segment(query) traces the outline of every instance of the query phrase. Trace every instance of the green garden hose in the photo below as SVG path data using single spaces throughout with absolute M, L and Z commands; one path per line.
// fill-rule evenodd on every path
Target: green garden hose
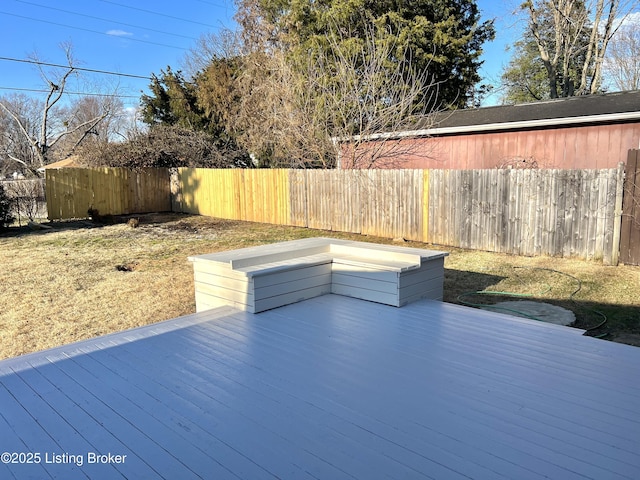
M 529 293 L 519 293 L 507 291 L 494 291 L 488 290 L 466 292 L 457 296 L 457 300 L 460 304 L 483 309 L 500 310 L 509 312 L 524 317 L 539 321 L 543 321 L 541 319 L 529 314 L 514 309 L 492 305 L 475 303 L 462 299 L 473 295 L 486 295 L 503 296 L 521 298 L 532 298 L 551 291 L 551 286 L 547 284 L 547 288 L 537 294 Z M 515 266 L 512 268 L 517 268 L 546 271 L 562 275 L 570 278 L 576 282 L 577 288 L 569 294 L 568 299 L 578 308 L 577 302 L 573 298 L 582 288 L 582 283 L 580 279 L 572 275 L 553 269 L 541 267 Z M 604 318 L 601 322 L 595 326 L 585 329 L 585 332 L 596 330 L 606 324 L 607 318 L 605 314 L 596 310 L 591 310 Z M 607 333 L 596 336 L 600 339 L 608 334 Z

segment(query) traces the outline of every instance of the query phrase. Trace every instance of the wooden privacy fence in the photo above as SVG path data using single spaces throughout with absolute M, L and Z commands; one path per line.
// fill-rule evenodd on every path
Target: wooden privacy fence
M 138 175 L 131 172 L 109 172 L 116 169 L 100 169 L 100 173 L 76 169 L 64 169 L 47 174 L 47 193 L 54 192 L 55 218 L 70 216 L 85 216 L 88 205 L 111 214 L 169 210 L 231 219 L 316 228 L 419 241 L 450 246 L 525 255 L 544 255 L 601 259 L 609 265 L 618 262 L 624 169 L 605 170 L 539 170 L 503 169 L 479 170 L 309 170 L 177 169 L 171 177 L 171 196 L 167 171 Z M 76 206 L 76 191 L 80 200 Z
M 620 247 L 620 260 L 626 264 L 640 265 L 640 150 L 629 150 L 625 175 L 623 205 Z
M 390 238 L 401 237 L 412 240 L 423 241 L 427 236 L 424 230 L 426 209 L 425 182 L 430 174 L 425 170 L 291 170 L 289 174 L 291 189 L 291 224 L 300 226 L 380 236 Z
M 231 219 L 278 224 L 290 224 L 290 202 L 288 170 L 278 169 L 259 170 L 249 169 L 218 169 L 178 168 L 172 180 L 174 191 L 173 210 L 184 213 L 189 213 Z
M 607 264 L 617 263 L 623 171 L 619 169 L 595 170 L 576 170 L 499 169 L 495 170 L 431 170 L 429 205 L 429 242 L 448 245 L 528 256 L 545 255 L 602 259 Z
M 601 259 L 608 264 L 617 263 L 620 232 L 623 169 L 601 170 L 492 169 L 488 170 L 221 170 L 179 169 L 183 200 L 182 211 L 232 219 L 283 224 L 412 240 L 451 246 L 524 255 L 545 255 Z
M 46 170 L 46 196 L 49 219 L 86 218 L 88 209 L 93 208 L 103 215 L 115 215 L 167 211 L 171 210 L 169 169 L 146 169 L 137 171 L 121 168 L 62 168 Z
M 422 170 L 302 170 L 271 169 L 267 170 L 226 169 L 221 170 L 180 168 L 173 182 L 179 189 L 174 204 L 175 211 L 232 219 L 280 224 L 391 237 L 400 236 L 414 240 L 423 240 L 423 183 L 429 174 Z

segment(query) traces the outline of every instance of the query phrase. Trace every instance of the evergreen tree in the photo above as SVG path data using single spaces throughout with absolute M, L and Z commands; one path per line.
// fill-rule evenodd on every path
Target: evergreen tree
M 478 72 L 483 43 L 494 38 L 493 21 L 480 22 L 480 16 L 475 0 L 440 0 L 427 2 L 415 0 L 399 2 L 395 0 L 306 0 L 291 2 L 280 0 L 245 0 L 240 2 L 238 20 L 244 30 L 262 31 L 262 41 L 267 33 L 271 45 L 287 50 L 295 63 L 302 63 L 309 53 L 330 44 L 326 37 L 339 31 L 339 40 L 346 45 L 341 48 L 352 48 L 354 52 L 362 50 L 366 36 L 373 25 L 380 42 L 394 43 L 395 51 L 389 62 L 409 62 L 417 72 L 428 71 L 431 80 L 440 86 L 434 107 L 460 107 L 466 105 L 468 97 L 474 86 L 480 79 Z
M 150 89 L 152 94 L 141 96 L 142 120 L 151 127 L 174 127 L 165 131 L 179 134 L 169 136 L 174 139 L 188 140 L 179 142 L 186 145 L 201 144 L 203 138 L 208 138 L 217 153 L 228 157 L 230 165 L 248 165 L 248 153 L 237 144 L 236 137 L 228 127 L 230 106 L 233 102 L 233 60 L 222 59 L 211 63 L 203 72 L 198 73 L 192 81 L 187 81 L 180 71 L 175 72 L 169 67 L 158 76 L 153 75 Z M 152 136 L 156 145 L 161 135 L 154 136 L 154 131 L 147 134 L 151 142 Z M 193 133 L 192 138 L 187 139 L 189 132 Z M 196 135 L 203 132 L 206 136 Z M 218 164 L 224 163 L 217 160 Z
M 504 70 L 501 76 L 502 84 L 504 88 L 504 93 L 502 99 L 505 104 L 515 104 L 550 99 L 549 83 L 543 62 L 540 58 L 535 42 L 531 41 L 520 40 L 514 43 L 512 56 L 510 61 Z
M 230 124 L 233 122 L 232 116 L 236 112 L 237 106 L 241 100 L 241 94 L 237 87 L 237 80 L 242 71 L 241 60 L 236 58 L 215 58 L 200 72 L 195 75 L 194 82 L 198 107 L 207 120 L 209 133 L 221 139 L 230 139 L 234 138 Z
M 160 124 L 184 127 L 198 131 L 207 129 L 209 123 L 203 111 L 198 105 L 195 84 L 186 81 L 180 71 L 173 72 L 170 66 L 166 71 L 161 70 L 160 76 L 152 75 L 152 80 L 149 86 L 152 95 L 142 95 L 141 99 L 142 115 L 142 121 L 151 126 Z
M 12 214 L 11 201 L 8 196 L 2 185 L 0 185 L 0 230 L 2 230 L 13 222 L 15 218 Z

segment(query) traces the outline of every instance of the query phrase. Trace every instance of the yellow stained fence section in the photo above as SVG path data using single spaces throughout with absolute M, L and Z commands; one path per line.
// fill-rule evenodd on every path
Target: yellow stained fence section
M 169 173 L 167 169 L 145 169 L 140 172 L 122 168 L 62 168 L 46 170 L 46 196 L 49 219 L 87 218 L 89 208 L 98 210 L 101 215 L 117 215 L 138 213 L 171 211 L 171 202 L 169 182 Z
M 182 212 L 230 219 L 290 225 L 289 189 L 289 175 L 287 169 L 217 169 L 179 168 L 178 172 L 180 187 Z

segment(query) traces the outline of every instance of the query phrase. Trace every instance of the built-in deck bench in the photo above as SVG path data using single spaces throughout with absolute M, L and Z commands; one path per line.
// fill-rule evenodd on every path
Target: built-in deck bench
M 445 252 L 326 238 L 311 238 L 190 257 L 194 267 L 196 306 L 198 312 L 225 305 L 229 305 L 255 313 L 330 293 L 338 294 L 395 306 L 400 306 L 422 298 L 442 300 Z

